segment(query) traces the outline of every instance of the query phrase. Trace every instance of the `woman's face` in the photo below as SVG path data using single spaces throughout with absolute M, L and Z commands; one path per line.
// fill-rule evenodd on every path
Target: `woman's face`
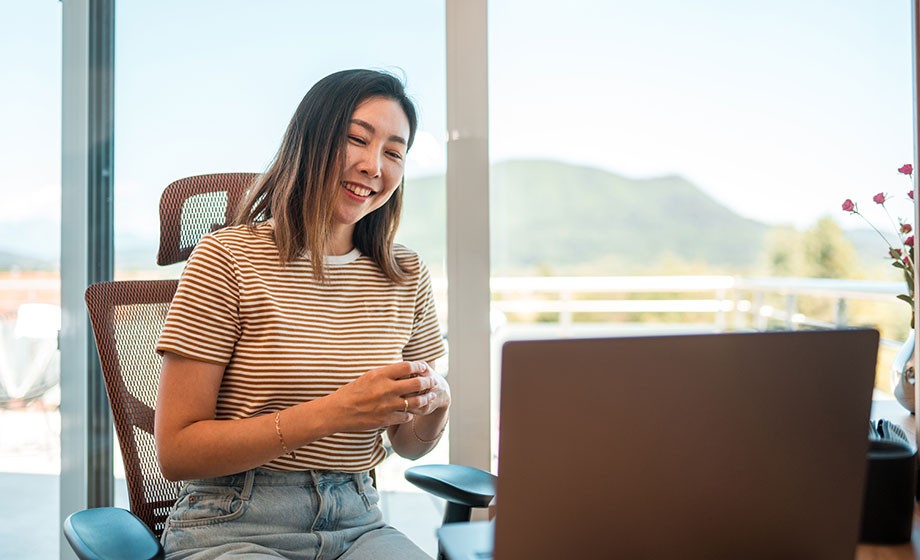
M 345 167 L 335 205 L 334 218 L 337 225 L 345 226 L 349 233 L 360 219 L 384 205 L 402 181 L 410 129 L 408 120 L 398 101 L 381 97 L 370 97 L 356 107 L 349 124 L 345 152 Z

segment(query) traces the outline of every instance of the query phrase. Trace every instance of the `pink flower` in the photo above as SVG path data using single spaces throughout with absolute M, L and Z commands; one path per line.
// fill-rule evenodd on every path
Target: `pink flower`
M 891 264 L 902 271 L 907 284 L 907 293 L 897 297 L 910 304 L 913 310 L 915 296 L 914 292 L 915 266 L 914 256 L 915 248 L 913 220 L 899 218 L 895 220 L 886 204 L 891 197 L 884 192 L 878 192 L 871 200 L 881 207 L 889 224 L 897 230 L 894 246 L 887 236 L 881 231 L 865 216 L 859 210 L 857 204 L 850 199 L 846 199 L 841 206 L 842 210 L 859 217 L 864 221 L 883 239 L 888 250 L 887 257 L 891 259 Z M 912 181 L 913 165 L 906 164 L 898 169 L 899 173 L 911 176 Z M 916 212 L 915 188 L 905 193 L 912 202 L 908 205 L 913 207 Z M 915 322 L 912 312 L 911 317 L 911 328 L 914 328 Z

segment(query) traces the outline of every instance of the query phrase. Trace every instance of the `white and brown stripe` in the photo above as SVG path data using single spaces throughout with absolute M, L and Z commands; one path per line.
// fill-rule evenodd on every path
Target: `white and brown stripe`
M 281 266 L 269 223 L 250 228 L 241 226 L 225 229 L 203 238 L 189 259 L 156 349 L 226 366 L 216 409 L 216 419 L 238 419 L 269 413 L 326 395 L 371 369 L 403 360 L 435 360 L 445 353 L 435 309 L 428 270 L 414 252 L 397 245 L 396 257 L 412 279 L 405 285 L 396 285 L 386 278 L 375 263 L 357 251 L 340 257 L 326 257 L 325 283 L 314 282 L 309 258 Z M 357 472 L 374 468 L 385 456 L 380 430 L 335 434 L 297 450 L 295 460 L 285 455 L 264 466 L 280 470 L 322 469 Z

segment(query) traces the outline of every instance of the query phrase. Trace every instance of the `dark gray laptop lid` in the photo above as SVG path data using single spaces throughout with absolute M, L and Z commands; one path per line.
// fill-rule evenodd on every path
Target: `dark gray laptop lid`
M 852 558 L 857 540 L 866 460 L 868 422 L 879 335 L 871 330 L 828 331 L 669 336 L 632 338 L 513 341 L 504 344 L 502 359 L 499 472 L 495 545 L 497 560 L 549 558 L 743 558 L 826 559 Z

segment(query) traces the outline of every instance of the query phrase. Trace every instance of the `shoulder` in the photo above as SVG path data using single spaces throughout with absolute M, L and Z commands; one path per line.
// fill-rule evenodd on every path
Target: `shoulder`
M 244 225 L 227 227 L 204 235 L 197 244 L 188 260 L 185 270 L 200 268 L 206 269 L 217 268 L 238 271 L 238 267 L 243 263 L 248 263 L 261 258 L 273 259 L 277 252 L 271 232 L 271 228 L 262 224 L 252 227 Z
M 261 223 L 253 225 L 243 225 L 229 226 L 215 231 L 204 236 L 202 240 L 210 238 L 228 246 L 268 241 L 272 243 L 273 237 L 273 230 L 271 225 L 267 223 Z
M 199 246 L 211 247 L 215 248 L 219 247 L 225 252 L 239 256 L 250 254 L 254 252 L 263 253 L 267 250 L 275 249 L 272 227 L 268 224 L 263 223 L 252 226 L 246 225 L 229 226 L 208 234 L 201 238 Z
M 400 267 L 408 274 L 414 277 L 428 274 L 425 264 L 417 252 L 401 244 L 394 243 L 393 248 L 393 255 Z

